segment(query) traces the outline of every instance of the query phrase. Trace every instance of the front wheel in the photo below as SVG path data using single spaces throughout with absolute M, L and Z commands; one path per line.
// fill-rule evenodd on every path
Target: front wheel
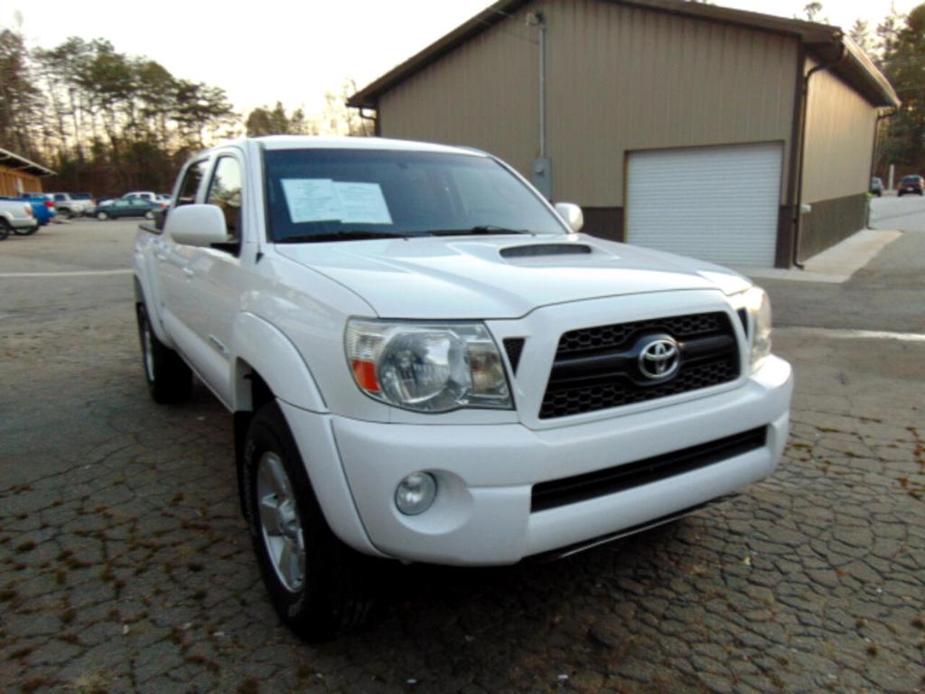
M 105 221 L 109 219 L 109 215 L 105 212 L 101 211 L 96 214 L 97 219 L 101 221 Z
M 0 241 L 6 240 L 9 235 L 10 231 L 10 226 L 8 222 L 4 219 L 0 219 Z
M 148 211 L 144 214 L 144 218 L 150 220 L 154 219 L 154 214 L 152 211 Z
M 340 542 L 327 525 L 311 486 L 300 454 L 282 413 L 274 402 L 261 408 L 251 421 L 245 441 L 242 476 L 247 515 L 253 544 L 265 585 L 280 619 L 301 638 L 310 641 L 329 639 L 354 628 L 364 621 L 372 602 L 368 587 L 366 563 L 373 561 L 360 555 Z
M 136 309 L 144 372 L 150 394 L 156 402 L 162 404 L 183 402 L 189 398 L 192 390 L 192 373 L 190 369 L 177 353 L 166 346 L 158 339 L 153 330 L 144 305 L 139 303 Z

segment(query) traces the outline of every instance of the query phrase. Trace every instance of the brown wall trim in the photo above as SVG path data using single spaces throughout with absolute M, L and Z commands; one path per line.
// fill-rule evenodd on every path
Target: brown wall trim
M 869 200 L 867 193 L 860 193 L 854 195 L 812 203 L 812 212 L 803 215 L 800 249 L 800 258 L 805 260 L 830 247 L 867 226 L 867 219 Z
M 613 241 L 623 241 L 625 237 L 624 228 L 624 207 L 582 207 L 585 223 L 582 232 L 601 238 Z
M 778 233 L 775 266 L 779 268 L 787 268 L 791 266 L 799 212 L 797 208 L 798 192 L 797 186 L 802 177 L 800 170 L 800 154 L 802 146 L 803 120 L 805 115 L 804 101 L 807 97 L 805 89 L 804 77 L 807 54 L 805 46 L 801 43 L 797 52 L 797 64 L 794 76 L 794 91 L 792 125 L 790 144 L 788 183 L 785 201 L 779 212 Z

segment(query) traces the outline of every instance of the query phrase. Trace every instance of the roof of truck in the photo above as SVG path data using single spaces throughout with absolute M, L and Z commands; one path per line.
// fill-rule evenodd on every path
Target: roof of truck
M 223 145 L 242 145 L 248 142 L 254 142 L 269 150 L 288 149 L 363 149 L 412 151 L 485 155 L 485 153 L 475 149 L 466 147 L 455 147 L 446 145 L 406 140 L 371 137 L 321 136 L 276 135 L 252 138 L 242 138 Z

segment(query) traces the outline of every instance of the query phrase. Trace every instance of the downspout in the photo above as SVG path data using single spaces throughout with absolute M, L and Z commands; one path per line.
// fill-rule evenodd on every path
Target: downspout
M 380 125 L 377 111 L 372 115 L 365 114 L 365 107 L 359 107 L 358 110 L 359 116 L 362 120 L 371 121 L 373 122 L 373 132 L 376 137 L 381 136 Z
M 539 156 L 545 159 L 547 155 L 546 150 L 546 48 L 547 26 L 543 13 L 535 13 L 539 27 Z
M 798 178 L 795 190 L 794 221 L 794 230 L 792 252 L 792 264 L 799 269 L 805 269 L 804 264 L 799 261 L 799 253 L 802 223 L 803 173 L 805 154 L 809 89 L 809 83 L 812 76 L 818 72 L 829 69 L 843 62 L 848 57 L 848 50 L 844 43 L 840 43 L 840 56 L 835 60 L 819 64 L 806 73 L 803 79 L 800 133 L 798 170 Z
M 894 117 L 898 111 L 898 107 L 888 107 L 883 112 L 878 114 L 875 123 L 870 175 L 873 178 L 876 174 L 876 161 L 880 149 L 879 145 L 880 123 L 885 120 Z
M 881 113 L 878 113 L 875 123 L 871 158 L 870 173 L 871 180 L 876 174 L 876 168 L 880 145 L 880 123 L 885 120 L 894 116 L 898 112 L 898 107 L 889 107 Z M 871 208 L 868 202 L 866 228 L 870 229 L 871 215 Z M 870 191 L 870 183 L 869 181 L 868 194 Z

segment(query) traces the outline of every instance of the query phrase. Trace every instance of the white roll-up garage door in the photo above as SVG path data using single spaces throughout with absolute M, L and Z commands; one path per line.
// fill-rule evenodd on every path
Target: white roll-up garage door
M 635 152 L 629 155 L 627 182 L 626 220 L 627 239 L 630 243 L 719 263 L 739 266 L 772 267 L 775 259 L 782 161 L 782 144 L 751 145 Z

